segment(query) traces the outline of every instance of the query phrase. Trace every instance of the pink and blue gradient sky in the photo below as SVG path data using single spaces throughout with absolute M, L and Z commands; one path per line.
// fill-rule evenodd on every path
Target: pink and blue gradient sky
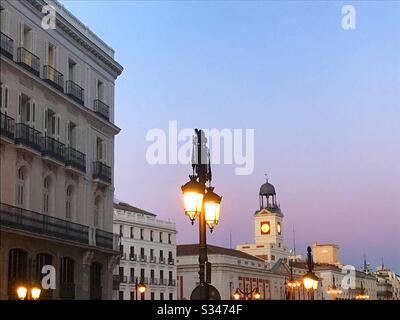
M 229 247 L 230 232 L 234 245 L 253 241 L 253 213 L 258 207 L 258 191 L 267 172 L 278 193 L 278 199 L 285 214 L 284 231 L 287 246 L 292 246 L 292 227 L 296 229 L 297 252 L 302 254 L 312 241 L 337 243 L 341 248 L 342 262 L 361 266 L 364 254 L 373 266 L 380 264 L 382 257 L 387 265 L 400 272 L 400 20 L 400 2 L 356 2 L 357 30 L 347 32 L 341 28 L 341 8 L 345 2 L 218 2 L 61 1 L 65 6 L 116 50 L 116 59 L 126 68 L 116 84 L 116 123 L 122 130 L 116 141 L 115 185 L 116 197 L 175 221 L 179 232 L 178 241 L 184 243 L 197 242 L 197 228 L 192 228 L 182 212 L 180 186 L 186 182 L 191 167 L 179 165 L 150 166 L 146 161 L 146 132 L 152 128 L 167 129 L 169 120 L 177 120 L 179 128 L 255 128 L 255 170 L 251 176 L 234 176 L 234 165 L 217 165 L 213 167 L 214 186 L 223 197 L 221 223 L 208 238 L 210 243 Z

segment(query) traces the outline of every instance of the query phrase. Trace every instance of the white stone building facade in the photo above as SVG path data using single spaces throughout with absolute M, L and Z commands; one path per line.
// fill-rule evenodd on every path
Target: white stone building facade
M 175 223 L 168 221 L 157 219 L 156 215 L 147 211 L 137 208 L 128 204 L 120 202 L 114 205 L 114 233 L 120 234 L 120 260 L 114 271 L 114 299 L 125 300 L 175 300 L 177 297 L 177 291 L 176 242 L 176 235 L 177 233 Z M 145 284 L 146 290 L 144 294 L 140 294 L 136 287 L 139 284 Z
M 123 69 L 114 59 L 114 51 L 61 5 L 57 2 L 49 0 L 5 1 L 1 2 L 1 49 L 0 110 L 1 114 L 0 175 L 0 217 L 1 221 L 0 262 L 0 299 L 15 298 L 15 287 L 17 283 L 26 283 L 40 278 L 41 266 L 49 264 L 56 268 L 56 289 L 43 291 L 42 297 L 57 299 L 110 299 L 112 295 L 112 272 L 117 259 L 116 242 L 112 232 L 114 181 L 113 177 L 114 159 L 114 137 L 120 130 L 114 123 L 114 82 Z M 42 7 L 51 4 L 56 11 L 56 29 L 46 29 L 42 28 Z

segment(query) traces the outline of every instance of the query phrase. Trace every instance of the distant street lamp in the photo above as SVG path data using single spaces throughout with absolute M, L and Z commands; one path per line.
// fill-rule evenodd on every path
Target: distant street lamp
M 237 288 L 233 295 L 234 300 L 240 300 L 240 299 L 243 294 L 244 300 L 260 300 L 261 296 L 260 292 L 259 292 L 258 288 L 255 288 L 251 290 L 242 290 L 238 288 Z
M 145 293 L 147 288 L 145 284 L 144 284 L 142 280 L 139 284 L 138 279 L 137 277 L 135 280 L 135 296 L 137 301 L 138 299 L 138 292 L 139 290 L 140 294 L 144 294 Z
M 301 285 L 302 284 L 298 281 L 294 280 L 293 273 L 293 269 L 291 266 L 290 271 L 290 278 L 288 282 L 286 284 L 288 292 L 288 300 L 295 300 L 296 298 L 296 289 L 300 287 Z
M 16 290 L 17 291 L 17 295 L 20 300 L 38 300 L 40 297 L 41 291 L 40 286 L 34 284 L 29 287 L 22 285 L 18 286 Z
M 332 296 L 332 299 L 335 300 L 336 300 L 338 295 L 342 294 L 342 290 L 340 288 L 336 287 L 335 281 L 335 277 L 333 275 L 333 282 L 332 287 L 328 288 L 327 293 Z
M 212 233 L 214 226 L 219 223 L 221 197 L 214 192 L 214 188 L 210 186 L 212 178 L 210 161 L 208 147 L 206 146 L 207 140 L 203 131 L 195 129 L 196 135 L 194 141 L 193 159 L 192 162 L 193 174 L 189 176 L 190 181 L 181 187 L 183 195 L 184 209 L 192 224 L 193 225 L 197 217 L 199 217 L 199 261 L 200 299 L 205 300 L 210 300 L 210 293 L 207 287 L 208 285 L 205 280 L 205 268 L 208 261 L 207 252 L 206 229 L 206 225 L 208 225 Z M 209 184 L 208 188 L 206 185 L 207 181 Z
M 308 269 L 307 273 L 303 276 L 303 283 L 304 287 L 307 291 L 309 294 L 311 300 L 314 300 L 314 293 L 318 286 L 319 280 L 319 279 L 315 274 L 313 271 L 314 266 L 311 252 L 311 248 L 309 245 L 307 248 L 307 258 Z
M 363 286 L 363 282 L 361 282 L 361 285 L 360 294 L 356 295 L 356 300 L 369 300 L 370 296 L 366 293 L 364 288 Z

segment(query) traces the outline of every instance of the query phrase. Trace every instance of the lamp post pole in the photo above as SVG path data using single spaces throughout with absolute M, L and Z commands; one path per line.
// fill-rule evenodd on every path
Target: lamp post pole
M 311 251 L 311 246 L 307 247 L 307 255 L 308 259 L 307 261 L 308 267 L 308 271 L 310 274 L 313 273 L 313 268 L 314 268 L 312 256 Z M 308 291 L 309 297 L 310 300 L 314 300 L 314 288 L 310 288 Z
M 195 129 L 196 136 L 195 147 L 196 152 L 193 157 L 197 162 L 192 164 L 194 170 L 198 178 L 200 184 L 206 188 L 206 183 L 211 177 L 211 173 L 209 169 L 209 165 L 207 163 L 207 156 L 206 138 L 202 130 Z M 206 227 L 205 212 L 203 205 L 199 218 L 199 276 L 200 286 L 202 287 L 201 294 L 201 300 L 209 300 L 209 293 L 207 289 L 207 285 L 205 279 L 205 266 L 208 261 L 207 250 Z

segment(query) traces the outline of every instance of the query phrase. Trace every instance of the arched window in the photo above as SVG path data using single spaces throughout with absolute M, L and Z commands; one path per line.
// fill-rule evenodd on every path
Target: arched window
M 51 178 L 49 176 L 44 179 L 43 188 L 43 213 L 49 214 L 50 202 L 50 186 L 51 182 L 50 180 Z
M 90 271 L 90 299 L 93 300 L 101 300 L 102 296 L 102 266 L 99 262 L 95 262 L 91 264 Z
M 44 276 L 44 274 L 42 274 L 42 270 L 43 266 L 48 265 L 53 265 L 53 259 L 52 255 L 45 253 L 40 253 L 36 255 L 36 278 L 35 278 L 40 284 Z M 53 290 L 51 289 L 45 290 L 43 288 L 40 297 L 40 299 L 52 299 L 53 295 Z
M 60 298 L 63 299 L 74 299 L 75 297 L 75 291 L 74 272 L 74 268 L 75 264 L 74 260 L 68 257 L 63 257 L 62 259 L 61 257 L 60 278 Z
M 8 294 L 10 298 L 16 298 L 16 290 L 17 286 L 21 283 L 26 283 L 28 279 L 27 265 L 28 255 L 26 251 L 21 249 L 13 249 L 9 251 L 8 270 Z
M 65 205 L 66 215 L 66 220 L 71 220 L 73 215 L 74 206 L 73 205 L 73 199 L 74 193 L 73 186 L 71 185 L 67 187 L 66 194 L 66 201 Z
M 25 187 L 26 181 L 26 168 L 21 166 L 18 170 L 17 174 L 16 193 L 16 202 L 17 206 L 24 207 L 26 202 L 26 185 Z

